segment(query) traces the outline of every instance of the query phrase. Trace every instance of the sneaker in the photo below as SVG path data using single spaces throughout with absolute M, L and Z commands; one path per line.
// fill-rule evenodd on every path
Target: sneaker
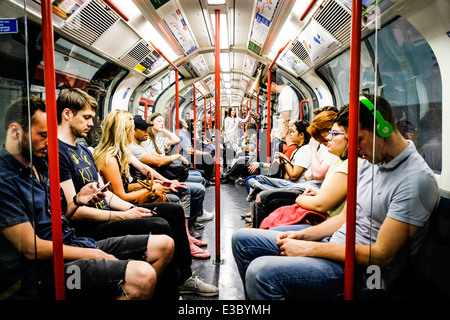
M 196 221 L 199 222 L 208 221 L 213 219 L 214 217 L 214 213 L 212 212 L 208 212 L 207 210 L 203 209 L 203 214 L 197 217 Z
M 196 275 L 195 270 L 189 279 L 186 280 L 184 284 L 180 285 L 178 288 L 180 294 L 197 294 L 201 296 L 208 297 L 215 296 L 219 294 L 219 290 L 216 286 L 209 284 L 205 283 L 201 278 Z

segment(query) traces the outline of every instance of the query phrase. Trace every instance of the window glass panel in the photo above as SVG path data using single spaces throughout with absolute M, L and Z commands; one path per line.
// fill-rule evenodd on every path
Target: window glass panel
M 377 78 L 378 94 L 387 99 L 394 109 L 399 129 L 406 138 L 412 140 L 429 165 L 435 172 L 440 173 L 442 166 L 442 93 L 440 69 L 433 52 L 430 46 L 416 29 L 405 19 L 400 17 L 384 27 L 378 32 L 377 49 L 375 47 L 375 35 L 369 36 L 363 43 L 361 50 L 361 91 L 374 94 L 375 88 L 374 79 Z M 346 51 L 328 63 L 320 67 L 317 71 L 330 86 L 336 97 L 336 103 L 338 107 L 348 103 L 349 99 L 349 76 L 350 52 Z M 377 71 L 377 77 L 375 77 L 375 62 Z

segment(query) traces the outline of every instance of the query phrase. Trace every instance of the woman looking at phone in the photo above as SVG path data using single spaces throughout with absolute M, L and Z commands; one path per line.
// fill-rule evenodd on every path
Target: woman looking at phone
M 115 194 L 124 200 L 132 203 L 141 197 L 143 197 L 148 193 L 147 189 L 141 187 L 139 183 L 130 181 L 130 173 L 129 166 L 131 159 L 130 145 L 134 134 L 134 124 L 133 117 L 129 112 L 121 110 L 117 110 L 108 114 L 104 121 L 103 134 L 98 146 L 94 150 L 94 159 L 97 167 L 104 180 L 111 182 L 111 188 Z M 165 193 L 169 192 L 169 188 L 162 185 L 160 181 L 154 180 L 153 189 Z

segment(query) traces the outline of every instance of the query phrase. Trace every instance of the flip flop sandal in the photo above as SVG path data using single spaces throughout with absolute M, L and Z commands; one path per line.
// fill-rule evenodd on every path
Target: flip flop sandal
M 192 243 L 199 247 L 206 246 L 208 245 L 208 243 L 204 241 L 194 238 L 193 238 L 191 239 L 190 239 Z
M 191 248 L 191 255 L 193 258 L 202 259 L 208 259 L 210 258 L 210 254 L 206 251 L 196 246 L 195 247 L 193 252 L 192 247 Z

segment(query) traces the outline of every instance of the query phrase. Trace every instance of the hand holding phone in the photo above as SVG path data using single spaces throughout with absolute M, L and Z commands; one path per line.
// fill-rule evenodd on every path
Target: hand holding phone
M 109 182 L 105 184 L 91 197 L 84 203 L 85 205 L 91 201 L 98 193 L 105 191 L 110 184 L 111 183 L 109 180 Z

